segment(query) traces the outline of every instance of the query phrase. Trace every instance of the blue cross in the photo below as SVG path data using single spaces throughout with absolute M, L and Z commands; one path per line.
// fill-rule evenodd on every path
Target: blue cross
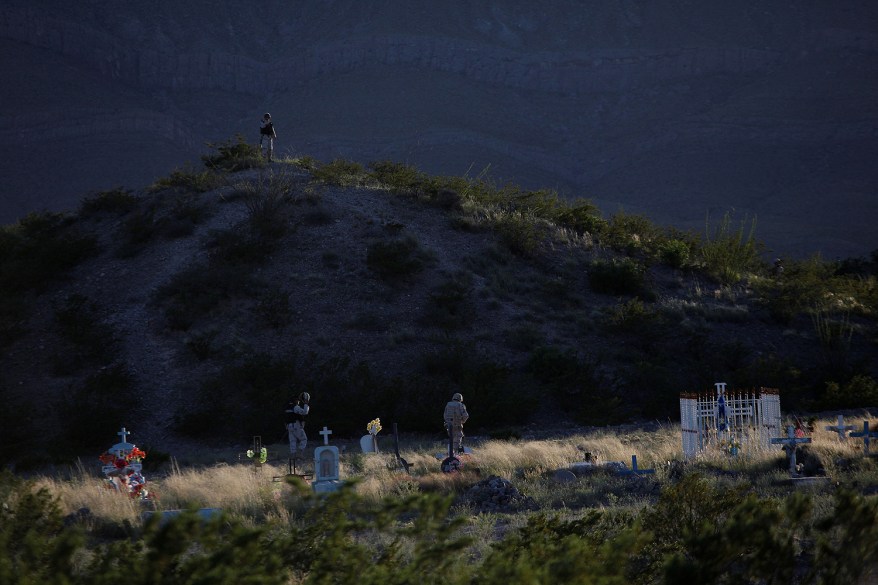
M 863 438 L 864 442 L 864 454 L 869 455 L 870 438 L 878 438 L 878 431 L 870 431 L 868 421 L 863 421 L 863 432 L 851 432 L 849 436 L 857 438 Z
M 852 425 L 843 425 L 843 419 L 844 419 L 843 415 L 838 415 L 838 420 L 837 425 L 833 426 L 827 426 L 825 430 L 833 431 L 837 433 L 839 437 L 839 440 L 846 440 L 847 438 L 846 431 L 850 431 L 856 428 Z
M 787 437 L 777 438 L 773 438 L 770 440 L 771 444 L 780 444 L 788 448 L 790 461 L 790 472 L 793 476 L 797 473 L 796 466 L 796 446 L 800 443 L 811 443 L 811 438 L 807 437 L 795 437 L 794 427 L 790 425 L 787 428 Z
M 633 474 L 637 475 L 655 473 L 655 469 L 642 469 L 638 468 L 636 455 L 632 455 L 632 469 L 625 473 L 629 474 Z

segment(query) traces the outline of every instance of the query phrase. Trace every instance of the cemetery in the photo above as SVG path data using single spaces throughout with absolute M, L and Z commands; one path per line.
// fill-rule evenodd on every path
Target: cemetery
M 238 449 L 173 458 L 170 463 L 149 468 L 150 451 L 137 445 L 136 420 L 119 429 L 116 441 L 93 462 L 64 478 L 39 477 L 34 485 L 54 494 L 68 525 L 99 534 L 123 523 L 145 536 L 183 524 L 196 534 L 246 525 L 296 534 L 332 516 L 347 533 L 349 554 L 371 554 L 370 539 L 402 538 L 398 521 L 363 528 L 383 513 L 425 518 L 418 530 L 439 531 L 416 538 L 450 538 L 440 526 L 453 526 L 460 539 L 455 555 L 491 559 L 503 550 L 496 534 L 528 534 L 534 523 L 573 527 L 584 521 L 611 540 L 633 530 L 683 530 L 662 516 L 687 498 L 695 498 L 705 517 L 718 521 L 711 537 L 724 538 L 723 525 L 733 526 L 746 501 L 773 509 L 797 493 L 830 516 L 795 520 L 804 536 L 812 526 L 828 525 L 841 540 L 830 541 L 828 551 L 846 540 L 845 514 L 872 514 L 872 521 L 848 537 L 866 538 L 864 548 L 874 547 L 878 531 L 878 464 L 872 439 L 878 438 L 878 423 L 872 415 L 826 417 L 808 426 L 781 411 L 782 393 L 769 389 L 740 391 L 718 382 L 711 390 L 680 395 L 681 424 L 652 423 L 626 427 L 597 429 L 550 437 L 503 440 L 480 436 L 467 437 L 467 447 L 456 454 L 442 438 L 404 434 L 405 421 L 391 423 L 386 430 L 378 417 L 366 423 L 363 437 L 342 437 L 326 426 L 309 428 L 308 460 L 294 459 L 285 443 L 264 443 L 261 435 L 242 440 Z M 811 563 L 813 552 L 806 544 L 790 562 Z M 411 569 L 419 561 L 415 552 L 402 565 Z M 343 509 L 352 524 L 332 514 Z M 787 538 L 773 527 L 770 538 Z M 809 471 L 809 460 L 820 462 Z M 756 554 L 748 548 L 742 558 Z

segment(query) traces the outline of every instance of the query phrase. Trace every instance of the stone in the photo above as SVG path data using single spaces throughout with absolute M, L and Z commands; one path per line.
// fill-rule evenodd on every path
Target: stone
M 568 469 L 560 469 L 555 471 L 553 475 L 553 479 L 557 482 L 562 483 L 572 483 L 577 481 L 578 479 L 577 475 L 572 471 Z
M 371 434 L 367 434 L 360 438 L 360 446 L 363 453 L 377 453 L 378 451 L 377 437 Z
M 336 491 L 342 486 L 339 476 L 339 452 L 337 447 L 325 445 L 315 449 L 314 456 L 314 481 L 312 481 L 312 488 L 315 493 L 326 493 Z

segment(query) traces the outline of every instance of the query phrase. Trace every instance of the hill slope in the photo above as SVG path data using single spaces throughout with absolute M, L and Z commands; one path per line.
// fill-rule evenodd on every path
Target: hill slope
M 365 170 L 355 164 L 317 166 L 301 159 L 230 173 L 176 173 L 143 193 L 112 191 L 84 200 L 77 215 L 34 215 L 3 230 L 0 240 L 0 278 L 4 285 L 1 372 L 5 458 L 53 442 L 60 456 L 102 444 L 122 425 L 137 431 L 137 441 L 164 449 L 194 440 L 235 441 L 251 435 L 282 436 L 282 407 L 298 391 L 312 392 L 313 422 L 354 436 L 375 415 L 415 432 L 441 429 L 440 410 L 453 391 L 463 392 L 473 416 L 470 427 L 483 431 L 674 417 L 679 391 L 701 391 L 720 379 L 740 388 L 781 387 L 786 407 L 859 406 L 875 397 L 875 279 L 867 265 L 829 266 L 793 263 L 779 280 L 758 264 L 723 284 L 709 275 L 705 242 L 679 240 L 640 217 L 619 215 L 604 219 L 590 206 L 570 207 L 544 192 L 498 190 L 479 182 L 455 180 L 456 191 L 401 164 Z M 405 177 L 411 187 L 399 188 L 397 178 Z M 821 284 L 807 284 L 820 273 Z

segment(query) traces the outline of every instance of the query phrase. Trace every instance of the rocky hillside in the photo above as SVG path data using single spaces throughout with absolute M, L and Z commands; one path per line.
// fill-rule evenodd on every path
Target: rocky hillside
M 569 204 L 547 191 L 529 191 L 465 179 L 434 177 L 392 162 L 365 168 L 351 161 L 320 165 L 307 158 L 264 164 L 247 145 L 228 143 L 208 162 L 215 170 L 176 172 L 143 191 L 111 190 L 83 199 L 76 214 L 34 214 L 0 231 L 1 327 L 2 456 L 11 461 L 39 446 L 47 460 L 102 446 L 122 424 L 137 432 L 136 441 L 163 451 L 193 441 L 237 442 L 256 433 L 273 442 L 283 436 L 282 412 L 287 400 L 302 390 L 312 392 L 313 423 L 355 437 L 374 416 L 413 432 L 441 431 L 441 409 L 453 391 L 462 392 L 471 411 L 473 432 L 520 433 L 525 426 L 536 429 L 675 417 L 679 392 L 704 390 L 720 379 L 737 388 L 778 387 L 788 408 L 859 407 L 876 398 L 875 262 L 861 259 L 839 264 L 791 261 L 780 274 L 760 261 L 756 247 L 736 218 L 702 236 L 661 228 L 642 216 L 603 214 L 588 201 Z
M 733 208 L 771 226 L 766 242 L 777 254 L 804 257 L 818 251 L 831 259 L 864 254 L 874 248 L 876 130 L 876 7 L 871 1 L 821 7 L 750 1 L 722 7 L 677 0 L 645 3 L 557 1 L 546 6 L 525 2 L 382 3 L 379 7 L 346 0 L 296 3 L 269 1 L 252 8 L 232 2 L 76 3 L 8 1 L 0 9 L 0 62 L 11 82 L 0 88 L 0 170 L 6 178 L 0 192 L 0 221 L 11 223 L 31 210 L 70 210 L 84 194 L 97 189 L 146 185 L 182 161 L 198 159 L 205 142 L 240 133 L 253 137 L 261 113 L 271 110 L 279 128 L 282 150 L 323 160 L 402 160 L 439 175 L 477 174 L 488 168 L 493 176 L 532 188 L 550 186 L 566 197 L 588 196 L 605 210 L 644 213 L 665 224 L 702 230 L 705 218 Z

